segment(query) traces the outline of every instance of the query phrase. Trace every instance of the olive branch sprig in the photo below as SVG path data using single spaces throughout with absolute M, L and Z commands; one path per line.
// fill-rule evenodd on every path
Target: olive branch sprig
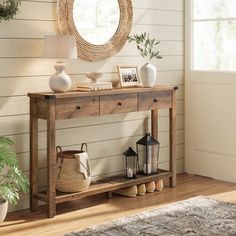
M 140 53 L 143 58 L 148 58 L 149 60 L 149 61 L 153 58 L 161 59 L 164 58 L 160 55 L 158 54 L 160 53 L 157 49 L 157 45 L 161 42 L 154 38 L 150 38 L 149 33 L 146 33 L 146 32 L 139 35 L 135 34 L 128 37 L 128 42 L 136 42 L 136 46 Z

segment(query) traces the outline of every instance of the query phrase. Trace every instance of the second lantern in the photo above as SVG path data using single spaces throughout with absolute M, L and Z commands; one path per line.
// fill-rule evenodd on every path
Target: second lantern
M 149 175 L 158 173 L 158 165 L 159 155 L 160 143 L 151 136 L 148 132 L 145 136 L 136 142 L 137 148 L 138 159 L 139 169 L 140 174 Z

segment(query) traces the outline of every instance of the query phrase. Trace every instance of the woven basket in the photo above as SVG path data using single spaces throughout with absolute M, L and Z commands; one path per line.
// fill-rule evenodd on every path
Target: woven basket
M 87 166 L 83 165 L 84 167 L 87 171 L 87 175 L 86 177 L 84 173 L 81 173 L 80 167 L 80 163 L 78 159 L 76 159 L 75 154 L 81 153 L 85 152 L 82 148 L 86 147 L 86 154 L 87 152 L 87 144 L 83 143 L 81 146 L 81 150 L 72 150 L 62 151 L 62 148 L 59 146 L 56 147 L 57 153 L 57 161 L 56 165 L 57 169 L 57 175 L 56 188 L 58 191 L 71 193 L 72 192 L 77 192 L 87 190 L 91 182 L 91 170 L 89 162 L 88 158 L 87 161 L 86 165 Z

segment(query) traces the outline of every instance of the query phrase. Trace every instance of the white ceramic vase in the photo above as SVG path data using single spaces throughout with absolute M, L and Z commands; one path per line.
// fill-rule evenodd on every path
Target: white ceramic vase
M 64 92 L 68 91 L 71 87 L 71 80 L 69 76 L 64 72 L 65 66 L 65 64 L 61 63 L 57 63 L 54 67 L 56 71 L 56 73 L 50 77 L 49 84 L 52 91 L 57 92 Z
M 140 70 L 142 85 L 145 87 L 152 87 L 154 86 L 156 81 L 157 71 L 156 67 L 152 64 L 150 63 L 146 63 L 146 64 L 142 66 Z
M 7 214 L 8 208 L 8 201 L 0 198 L 0 223 L 3 222 Z

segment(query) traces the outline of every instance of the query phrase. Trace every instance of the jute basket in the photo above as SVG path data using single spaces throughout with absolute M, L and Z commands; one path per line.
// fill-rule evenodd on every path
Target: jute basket
M 82 163 L 76 158 L 76 154 L 83 153 L 87 153 L 87 144 L 83 143 L 81 146 L 81 150 L 72 150 L 62 151 L 62 148 L 59 146 L 56 147 L 57 153 L 57 161 L 56 165 L 57 169 L 57 175 L 56 188 L 58 191 L 71 193 L 72 192 L 77 192 L 87 190 L 91 182 L 91 169 L 88 158 L 86 159 L 86 163 Z M 81 164 L 84 169 L 88 173 L 82 173 L 81 170 Z M 83 150 L 84 147 L 86 147 L 86 151 Z

